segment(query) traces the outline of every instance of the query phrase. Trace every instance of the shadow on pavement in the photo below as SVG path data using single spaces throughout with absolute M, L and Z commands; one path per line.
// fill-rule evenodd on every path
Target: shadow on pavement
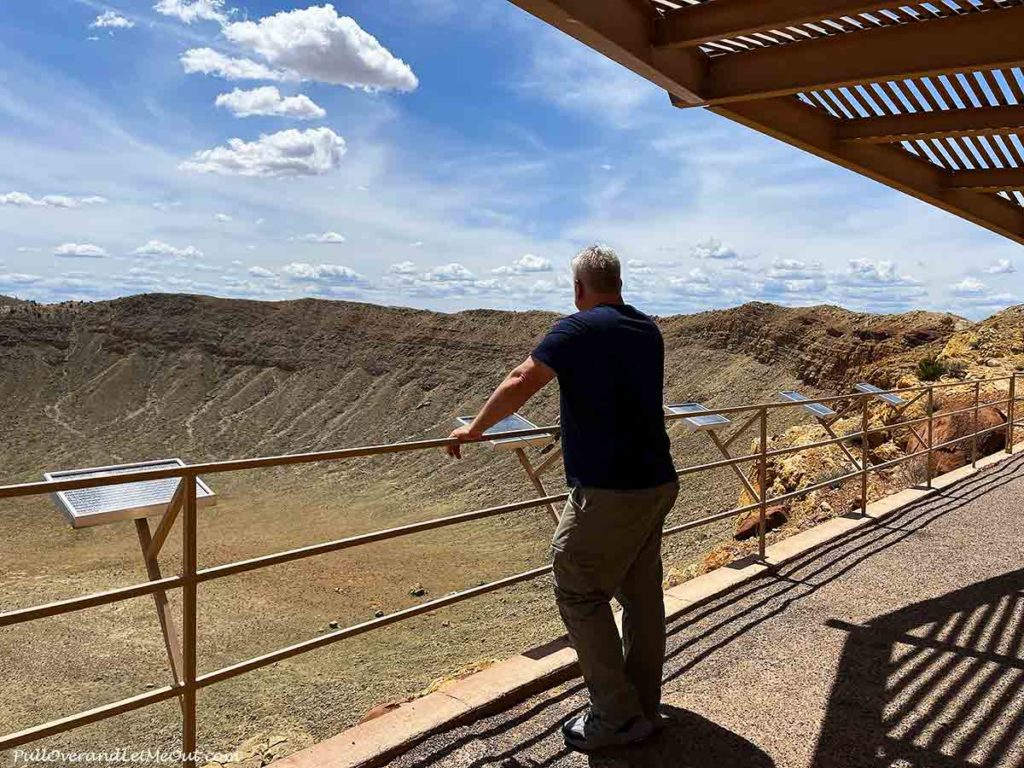
M 1024 726 L 1024 661 L 1020 660 L 1024 631 L 1024 571 L 1017 571 L 926 602 L 911 605 L 862 627 L 841 627 L 851 631 L 812 764 L 816 768 L 1024 768 L 1021 739 Z M 478 721 L 425 740 L 390 763 L 397 768 L 573 768 L 589 764 L 591 768 L 647 767 L 662 768 L 755 768 L 775 766 L 771 758 L 753 743 L 695 713 L 671 707 L 674 722 L 648 744 L 584 756 L 564 748 L 558 729 L 561 721 L 585 707 L 587 693 L 578 680 Z M 1024 475 L 1023 454 L 907 506 L 878 523 L 851 532 L 795 558 L 778 569 L 688 610 L 669 624 L 665 681 L 676 680 L 745 634 L 783 614 L 825 586 L 850 575 L 871 558 L 910 539 L 927 537 L 934 523 Z M 946 750 L 920 746 L 924 732 L 961 744 Z
M 950 768 L 1024 766 L 1024 570 L 1017 570 L 887 614 L 860 626 L 833 621 L 828 624 L 848 633 L 813 764 L 817 768 L 884 767 L 899 765 Z
M 669 720 L 661 732 L 644 743 L 626 748 L 608 749 L 588 756 L 590 768 L 774 768 L 774 763 L 769 756 L 753 744 L 734 733 L 693 712 L 666 705 L 663 709 Z

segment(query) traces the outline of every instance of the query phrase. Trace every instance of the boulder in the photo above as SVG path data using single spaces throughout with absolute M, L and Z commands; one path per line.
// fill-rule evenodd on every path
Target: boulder
M 973 413 L 967 412 L 948 416 L 936 415 L 933 424 L 933 444 L 937 445 L 961 438 L 969 437 L 974 431 Z M 972 454 L 972 440 L 966 439 L 954 444 L 935 450 L 933 454 L 933 471 L 935 475 L 943 474 L 970 463 Z M 1005 448 L 1006 435 L 1004 430 L 997 430 L 978 436 L 978 457 L 993 454 Z M 1006 415 L 998 407 L 991 406 L 978 409 L 978 430 L 981 431 L 1006 424 Z M 918 425 L 921 440 L 908 430 L 897 439 L 908 454 L 927 448 L 927 424 Z M 943 410 L 955 410 L 969 406 L 970 402 L 958 401 L 943 402 Z
M 734 539 L 742 541 L 757 536 L 759 524 L 759 510 L 755 509 L 744 514 L 738 519 Z M 767 507 L 766 514 L 766 530 L 771 531 L 784 525 L 789 519 L 789 509 L 783 505 L 776 505 Z

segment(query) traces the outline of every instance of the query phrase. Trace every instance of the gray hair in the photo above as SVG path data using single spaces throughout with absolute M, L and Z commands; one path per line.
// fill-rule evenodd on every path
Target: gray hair
M 593 291 L 601 293 L 615 293 L 621 290 L 621 265 L 618 257 L 614 250 L 609 247 L 595 244 L 586 248 L 578 253 L 573 259 L 571 265 L 574 278 Z

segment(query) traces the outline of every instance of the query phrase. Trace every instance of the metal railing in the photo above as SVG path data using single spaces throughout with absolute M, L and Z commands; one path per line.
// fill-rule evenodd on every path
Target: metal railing
M 972 465 L 978 460 L 978 437 L 992 432 L 1006 431 L 1006 453 L 1012 453 L 1015 429 L 1023 425 L 1015 417 L 1017 374 L 979 381 L 953 382 L 891 390 L 713 409 L 700 415 L 749 415 L 726 442 L 726 447 L 753 425 L 758 424 L 758 451 L 714 461 L 677 470 L 680 477 L 728 467 L 738 470 L 741 465 L 754 463 L 758 495 L 754 502 L 664 529 L 667 537 L 757 509 L 758 553 L 765 557 L 768 506 L 803 497 L 811 492 L 859 478 L 861 514 L 868 509 L 868 475 L 926 455 L 926 485 L 931 488 L 935 451 L 970 440 Z M 467 589 L 352 626 L 346 627 L 225 667 L 199 674 L 197 667 L 197 588 L 199 583 L 358 546 L 566 501 L 566 492 L 423 521 L 201 569 L 197 561 L 197 512 L 196 477 L 203 475 L 332 461 L 443 448 L 457 442 L 446 438 L 309 453 L 203 463 L 158 470 L 146 470 L 110 476 L 0 486 L 0 499 L 13 499 L 72 490 L 179 477 L 174 503 L 182 512 L 182 568 L 178 575 L 0 614 L 2 628 L 180 588 L 182 596 L 181 672 L 175 683 L 0 737 L 0 749 L 9 749 L 169 699 L 180 698 L 183 721 L 182 738 L 183 766 L 195 768 L 197 690 L 315 649 L 550 573 L 550 564 Z M 858 470 L 787 493 L 769 497 L 767 486 L 768 460 L 779 456 L 859 441 L 861 454 Z M 812 404 L 845 405 L 843 417 L 860 415 L 860 431 L 817 442 L 768 450 L 768 419 L 770 412 Z M 880 394 L 913 395 L 903 410 L 926 397 L 925 416 L 870 428 L 870 404 Z M 910 428 L 925 447 L 898 458 L 870 465 L 870 435 Z M 934 421 L 964 413 L 974 414 L 970 434 L 934 445 Z M 936 389 L 973 386 L 973 401 L 970 407 L 937 413 L 934 409 Z M 982 430 L 977 429 L 980 409 L 1007 406 L 1007 422 Z M 1008 382 L 1008 398 L 990 402 L 980 402 L 981 385 L 996 385 Z M 552 433 L 553 426 L 506 433 L 502 438 L 527 437 Z M 174 515 L 166 515 L 155 536 L 162 542 L 175 522 Z M 927 424 L 927 438 L 913 428 Z M 668 422 L 687 417 L 683 414 L 670 414 Z

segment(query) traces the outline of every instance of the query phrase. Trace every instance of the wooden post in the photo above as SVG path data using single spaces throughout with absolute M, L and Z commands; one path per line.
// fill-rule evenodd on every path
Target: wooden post
M 183 668 L 184 674 L 182 750 L 183 754 L 182 761 L 183 768 L 195 768 L 197 743 L 196 702 L 197 654 L 196 648 L 197 626 L 197 515 L 196 475 L 186 473 L 180 481 L 186 485 L 184 502 L 182 563 L 183 595 Z
M 1015 419 L 1015 406 L 1016 394 L 1015 390 L 1016 372 L 1011 372 L 1009 384 L 1009 396 L 1007 418 L 1007 436 L 1005 449 L 1007 454 L 1012 454 L 1015 436 L 1015 427 L 1014 423 Z
M 862 397 L 862 428 L 861 432 L 862 448 L 861 489 L 861 513 L 866 517 L 868 501 L 867 497 L 868 487 L 868 470 L 869 460 L 868 456 L 869 448 L 868 430 L 869 426 L 869 395 L 865 394 Z
M 974 384 L 973 432 L 972 439 L 972 467 L 976 468 L 978 455 L 979 404 L 980 400 L 980 380 L 976 380 Z
M 767 421 L 768 411 L 766 407 L 762 407 L 760 415 L 760 436 L 758 474 L 759 496 L 759 556 L 762 561 L 766 558 L 767 508 Z
M 927 443 L 926 470 L 926 487 L 931 489 L 934 469 L 933 465 L 934 421 L 934 386 L 929 384 L 927 405 L 928 411 L 928 418 L 927 431 L 928 439 Z
M 182 655 L 177 630 L 166 592 L 160 591 L 152 593 L 174 683 L 182 686 L 184 682 Z M 148 520 L 144 518 L 134 520 L 149 580 L 154 581 L 163 579 L 156 555 L 150 555 L 152 540 Z M 183 698 L 178 701 L 184 706 Z
M 737 476 L 750 495 L 752 499 L 757 499 L 761 494 L 752 485 L 744 473 L 737 464 L 730 464 L 731 468 Z M 725 459 L 733 459 L 728 450 L 727 444 L 722 441 L 713 431 L 707 431 L 706 433 L 710 440 L 718 449 Z
M 516 448 L 515 452 L 529 479 L 541 497 L 549 496 L 538 474 L 534 469 L 530 461 L 523 448 Z M 553 505 L 549 503 L 545 505 L 556 524 L 559 522 L 560 518 Z

